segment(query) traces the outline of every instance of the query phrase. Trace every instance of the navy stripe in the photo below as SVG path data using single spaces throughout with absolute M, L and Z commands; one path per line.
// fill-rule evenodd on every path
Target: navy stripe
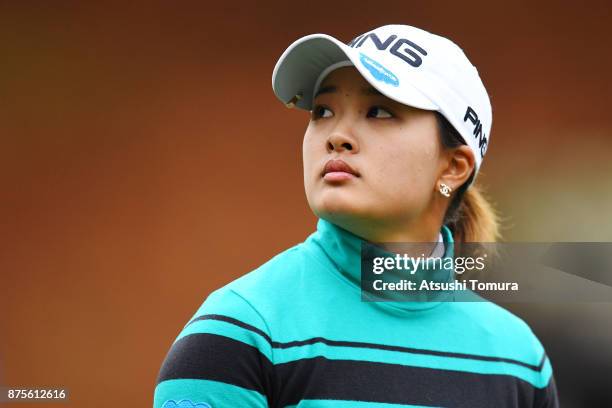
M 272 377 L 273 371 L 272 364 L 257 348 L 236 340 L 220 335 L 204 333 L 198 333 L 185 336 L 174 343 L 170 349 L 163 363 L 158 376 L 157 383 L 168 380 L 179 379 L 202 379 L 218 381 L 239 386 L 243 388 L 256 391 L 266 396 L 272 394 Z
M 549 387 L 542 389 L 535 388 L 529 383 L 512 376 L 492 374 L 484 374 L 382 363 L 348 360 L 332 360 L 321 357 L 316 357 L 275 365 L 276 374 L 282 383 L 282 387 L 275 398 L 281 407 L 295 404 L 304 399 L 351 400 L 384 403 L 442 407 L 497 408 L 533 407 L 535 401 L 544 401 Z
M 203 315 L 193 319 L 188 325 L 200 320 L 210 319 L 224 321 L 233 324 L 251 331 L 259 335 L 263 338 L 274 348 L 284 349 L 294 347 L 298 347 L 311 344 L 321 343 L 332 346 L 343 347 L 367 348 L 416 354 L 428 355 L 459 358 L 482 361 L 501 362 L 516 365 L 527 368 L 536 372 L 541 372 L 547 357 L 544 352 L 538 365 L 526 363 L 515 359 L 471 354 L 454 352 L 448 352 L 415 348 L 409 347 L 388 345 L 364 342 L 346 341 L 332 340 L 321 337 L 315 337 L 310 339 L 286 342 L 278 342 L 274 341 L 263 331 L 253 326 L 240 321 L 234 318 L 222 315 L 211 314 L 209 315 Z

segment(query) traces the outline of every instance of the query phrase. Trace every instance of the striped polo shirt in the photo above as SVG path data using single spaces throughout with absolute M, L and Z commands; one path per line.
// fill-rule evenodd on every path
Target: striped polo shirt
M 303 242 L 277 255 L 259 267 L 211 293 L 178 335 L 161 366 L 154 395 L 154 408 L 229 408 L 252 407 L 345 408 L 447 407 L 558 407 L 558 399 L 551 365 L 542 345 L 525 322 L 501 307 L 488 301 L 468 302 L 433 301 L 421 302 L 362 302 L 361 281 L 361 238 L 323 219 L 318 219 L 316 230 Z M 446 255 L 452 255 L 452 233 L 443 225 L 442 233 Z

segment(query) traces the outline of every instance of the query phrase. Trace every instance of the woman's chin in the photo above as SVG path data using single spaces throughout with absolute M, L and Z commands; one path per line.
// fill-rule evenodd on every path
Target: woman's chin
M 360 217 L 368 212 L 356 197 L 351 197 L 347 195 L 337 194 L 339 195 L 328 194 L 317 199 L 311 207 L 316 216 L 325 218 L 336 219 L 346 219 Z
M 318 209 L 323 212 L 330 213 L 358 212 L 360 207 L 360 200 L 353 192 L 337 190 L 331 190 L 320 191 L 315 200 L 315 204 Z

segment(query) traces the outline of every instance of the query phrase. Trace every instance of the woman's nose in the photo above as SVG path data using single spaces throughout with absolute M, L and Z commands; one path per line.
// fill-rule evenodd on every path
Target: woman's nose
M 348 130 L 335 129 L 329 136 L 327 140 L 327 149 L 328 153 L 334 152 L 341 152 L 345 150 L 349 151 L 352 153 L 357 153 L 359 147 L 357 142 L 355 138 L 351 136 Z

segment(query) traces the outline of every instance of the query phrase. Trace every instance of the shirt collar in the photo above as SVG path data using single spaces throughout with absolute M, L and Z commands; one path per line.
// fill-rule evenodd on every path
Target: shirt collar
M 357 291 L 361 292 L 361 250 L 364 239 L 320 217 L 317 223 L 317 230 L 307 238 L 306 244 L 314 244 L 315 248 L 333 265 L 334 273 L 340 274 L 342 278 L 348 281 Z M 375 303 L 405 310 L 419 310 L 432 308 L 444 301 L 449 292 L 438 292 L 433 298 L 430 291 L 427 300 L 407 301 L 406 293 L 401 293 L 402 301 L 380 301 Z M 430 255 L 434 257 L 453 257 L 454 251 L 454 243 L 451 230 L 444 224 L 438 236 L 438 243 Z M 454 278 L 453 269 L 442 269 L 432 270 L 431 268 L 427 270 L 419 269 L 408 278 L 418 282 L 423 279 L 434 280 L 440 282 L 452 282 Z M 423 292 L 414 295 L 422 299 Z

